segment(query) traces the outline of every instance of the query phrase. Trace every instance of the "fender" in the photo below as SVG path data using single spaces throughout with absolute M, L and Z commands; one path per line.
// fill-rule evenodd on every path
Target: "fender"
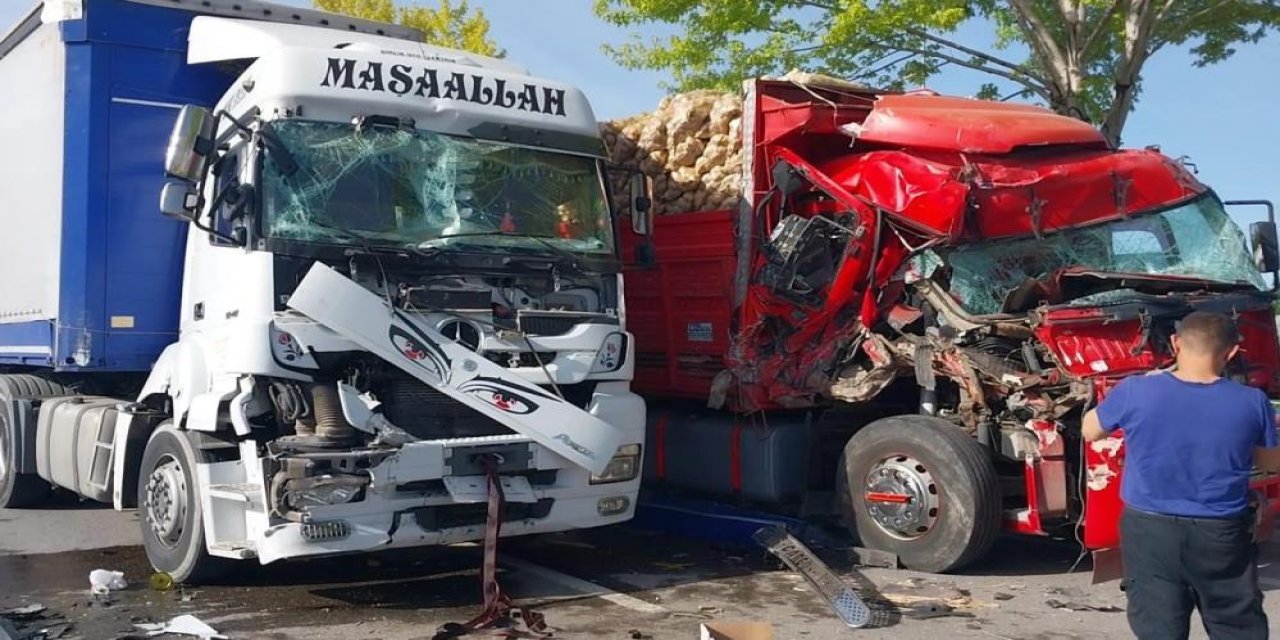
M 138 401 L 145 403 L 148 399 L 167 396 L 172 400 L 174 424 L 183 425 L 188 413 L 196 397 L 210 390 L 210 383 L 203 346 L 192 339 L 185 338 L 167 347 L 156 361 L 143 388 L 138 397 Z

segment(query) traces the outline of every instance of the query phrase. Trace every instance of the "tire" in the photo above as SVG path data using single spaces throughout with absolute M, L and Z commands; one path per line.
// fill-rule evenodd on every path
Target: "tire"
M 846 525 L 864 547 L 896 553 L 906 568 L 931 573 L 944 573 L 960 569 L 983 557 L 994 542 L 1001 526 L 1001 497 L 997 475 L 986 449 L 950 422 L 929 416 L 905 415 L 877 420 L 858 431 L 846 444 L 837 473 L 837 494 Z
M 0 508 L 18 508 L 36 506 L 48 498 L 51 493 L 51 485 L 35 474 L 18 473 L 17 468 L 20 453 L 12 440 L 7 418 L 0 414 Z
M 223 574 L 231 566 L 228 560 L 209 556 L 206 546 L 201 504 L 196 492 L 194 469 L 196 464 L 209 461 L 208 456 L 194 445 L 188 435 L 167 422 L 156 429 L 150 437 L 144 452 L 138 478 L 138 499 L 139 519 L 144 548 L 154 569 L 169 574 L 176 583 L 196 584 L 209 581 Z
M 14 434 L 9 431 L 8 410 L 0 405 L 0 508 L 17 508 L 37 506 L 46 500 L 51 495 L 52 485 L 34 473 L 19 473 L 17 469 L 21 453 L 18 449 Z M 57 396 L 76 395 L 74 392 L 58 384 L 36 376 L 27 374 L 0 375 L 0 403 L 8 403 L 17 400 L 36 400 Z

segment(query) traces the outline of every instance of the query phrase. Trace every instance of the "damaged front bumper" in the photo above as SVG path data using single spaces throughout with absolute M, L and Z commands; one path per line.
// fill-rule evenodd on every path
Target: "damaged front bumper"
M 253 542 L 257 557 L 263 564 L 286 558 L 327 555 L 415 546 L 449 544 L 483 539 L 486 516 L 485 476 L 479 459 L 496 455 L 506 499 L 502 534 L 506 537 L 620 523 L 632 518 L 639 479 L 591 485 L 589 472 L 557 456 L 526 437 L 514 435 L 410 443 L 368 470 L 369 482 L 361 500 L 344 504 L 316 506 L 304 510 L 300 522 L 277 522 L 263 529 Z

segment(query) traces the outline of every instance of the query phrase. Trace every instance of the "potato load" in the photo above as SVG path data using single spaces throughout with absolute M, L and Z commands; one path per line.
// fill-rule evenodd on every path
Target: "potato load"
M 736 208 L 740 192 L 742 165 L 742 99 L 740 94 L 706 90 L 698 90 L 664 98 L 655 111 L 601 123 L 602 133 L 611 155 L 611 164 L 626 171 L 612 171 L 611 178 L 616 207 L 624 213 L 630 213 L 628 178 L 636 170 L 650 177 L 653 183 L 653 212 L 658 215 Z

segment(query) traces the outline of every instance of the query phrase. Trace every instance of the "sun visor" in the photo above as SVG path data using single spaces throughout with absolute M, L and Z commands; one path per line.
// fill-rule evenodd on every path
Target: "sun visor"
M 257 59 L 277 50 L 287 48 L 340 49 L 379 53 L 397 57 L 446 62 L 466 66 L 497 70 L 524 75 L 528 73 L 524 67 L 496 58 L 416 42 L 416 31 L 385 24 L 397 37 L 327 27 L 202 16 L 193 20 L 189 35 L 188 62 L 192 64 L 224 61 Z M 341 20 L 341 16 L 330 16 L 335 20 Z M 415 39 L 405 39 L 409 35 L 413 35 Z

